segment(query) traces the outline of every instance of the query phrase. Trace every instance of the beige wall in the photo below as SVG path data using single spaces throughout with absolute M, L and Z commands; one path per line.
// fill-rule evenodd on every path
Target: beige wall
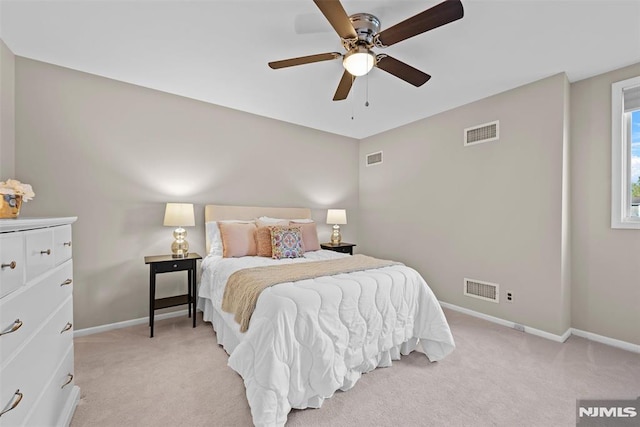
M 572 170 L 572 236 L 573 245 L 572 327 L 629 342 L 640 344 L 640 229 L 611 229 L 611 83 L 640 75 L 640 64 L 635 65 L 577 82 L 571 85 L 571 127 L 573 146 L 571 154 Z
M 3 63 L 0 80 L 4 100 L 9 86 L 13 98 L 12 78 L 7 79 L 6 65 L 16 63 L 16 136 L 15 173 L 35 187 L 37 198 L 23 206 L 23 215 L 79 215 L 75 228 L 76 326 L 82 328 L 147 316 L 148 271 L 143 262 L 144 255 L 167 253 L 171 230 L 161 226 L 165 201 L 195 202 L 198 227 L 188 230 L 192 249 L 204 253 L 202 205 L 209 202 L 233 204 L 311 206 L 317 221 L 323 223 L 326 207 L 343 207 L 349 209 L 349 225 L 342 227 L 344 240 L 357 242 L 359 252 L 398 259 L 418 269 L 443 301 L 561 335 L 570 326 L 639 345 L 640 262 L 639 231 L 610 229 L 610 84 L 640 74 L 640 64 L 569 85 L 563 73 L 360 141 L 341 137 L 41 63 L 13 56 L 0 42 Z M 463 128 L 500 119 L 501 141 L 462 148 Z M 462 296 L 463 277 L 500 283 L 500 305 Z M 3 108 L 2 157 L 2 173 L 13 166 L 13 155 L 7 157 L 5 131 L 14 124 Z M 165 275 L 159 284 L 162 293 L 175 293 L 185 286 L 182 276 Z M 384 149 L 384 164 L 364 168 L 364 154 Z M 504 303 L 506 289 L 515 293 L 514 303 Z M 321 239 L 328 239 L 330 227 L 321 225 Z
M 358 241 L 356 233 L 358 202 L 357 140 L 351 139 L 147 89 L 39 62 L 16 57 L 16 170 L 25 181 L 33 185 L 37 197 L 23 207 L 22 216 L 77 215 L 79 219 L 74 226 L 74 297 L 75 327 L 79 329 L 148 316 L 148 269 L 143 260 L 143 256 L 168 253 L 171 242 L 171 229 L 162 226 L 165 201 L 196 203 L 196 227 L 187 229 L 192 249 L 204 255 L 203 205 L 207 203 L 274 206 L 312 207 L 315 219 L 320 223 L 320 239 L 329 239 L 330 227 L 324 223 L 327 207 L 339 207 L 348 209 L 349 224 L 342 229 L 345 241 Z M 183 273 L 171 273 L 159 276 L 160 293 L 170 294 L 185 288 Z
M 567 225 L 568 195 L 567 163 L 563 155 L 568 149 L 568 81 L 563 73 L 363 140 L 360 145 L 360 197 L 359 242 L 361 250 L 383 257 L 399 259 L 421 272 L 440 300 L 556 334 L 563 334 L 569 327 L 570 256 Z M 499 284 L 501 291 L 499 305 L 463 296 L 463 281 L 465 277 Z M 463 132 L 466 128 L 500 119 L 500 140 L 463 148 Z M 364 167 L 364 155 L 383 149 L 384 161 L 380 166 Z M 514 303 L 506 303 L 506 290 L 514 292 Z
M 15 146 L 15 56 L 0 38 L 0 182 L 10 178 L 17 178 L 14 176 Z

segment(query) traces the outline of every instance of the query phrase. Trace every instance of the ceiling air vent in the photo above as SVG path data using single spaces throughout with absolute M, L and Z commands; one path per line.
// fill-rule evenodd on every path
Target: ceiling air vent
M 383 161 L 383 153 L 384 152 L 381 151 L 372 153 L 366 155 L 366 166 L 371 166 L 381 164 Z
M 464 146 L 468 146 L 476 144 L 481 143 L 497 140 L 499 139 L 499 121 L 492 122 L 464 129 Z
M 471 279 L 464 278 L 464 295 L 492 302 L 499 303 L 499 285 L 497 284 Z

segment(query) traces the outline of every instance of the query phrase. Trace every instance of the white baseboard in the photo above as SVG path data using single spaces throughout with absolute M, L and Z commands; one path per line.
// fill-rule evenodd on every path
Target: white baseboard
M 514 329 L 516 324 L 515 322 L 510 321 L 492 316 L 444 302 L 440 302 L 440 305 L 445 308 L 460 312 L 471 316 L 479 318 Z M 571 334 L 571 329 L 568 329 L 564 334 L 560 335 L 554 334 L 524 325 L 524 332 L 558 342 L 564 342 Z
M 572 334 L 593 341 L 619 348 L 636 353 L 640 353 L 640 345 L 635 344 L 624 341 L 611 338 L 593 333 L 572 328 Z
M 142 324 L 148 324 L 149 320 L 149 317 L 144 317 L 110 324 L 87 328 L 74 331 L 74 338 L 98 333 Z M 161 320 L 181 316 L 188 314 L 188 309 L 155 315 L 153 320 Z
M 588 332 L 573 328 L 569 328 L 563 335 L 557 335 L 526 326 L 525 325 L 524 331 L 531 334 L 559 342 L 563 342 L 567 340 L 570 335 L 575 335 L 589 340 L 630 351 L 636 353 L 640 353 L 640 345 L 638 345 L 623 341 Z M 442 307 L 463 313 L 475 317 L 479 318 L 508 327 L 513 328 L 516 323 L 502 319 L 444 302 L 439 302 Z

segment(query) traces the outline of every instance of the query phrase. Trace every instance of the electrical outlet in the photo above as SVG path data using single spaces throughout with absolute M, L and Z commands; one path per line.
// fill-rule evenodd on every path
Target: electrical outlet
M 514 295 L 512 291 L 507 290 L 506 293 L 506 300 L 508 303 L 512 303 L 514 300 Z

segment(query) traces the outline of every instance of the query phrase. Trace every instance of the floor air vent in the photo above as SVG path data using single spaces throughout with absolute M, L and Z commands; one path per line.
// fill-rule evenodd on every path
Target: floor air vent
M 464 132 L 464 146 L 468 146 L 476 144 L 481 143 L 497 140 L 499 139 L 499 121 L 495 121 L 493 122 L 484 124 L 465 129 Z
M 366 155 L 366 166 L 371 166 L 381 164 L 383 161 L 383 155 L 382 151 L 378 151 L 380 152 L 371 153 Z
M 464 278 L 464 295 L 492 302 L 499 303 L 499 285 L 497 284 L 471 279 Z

